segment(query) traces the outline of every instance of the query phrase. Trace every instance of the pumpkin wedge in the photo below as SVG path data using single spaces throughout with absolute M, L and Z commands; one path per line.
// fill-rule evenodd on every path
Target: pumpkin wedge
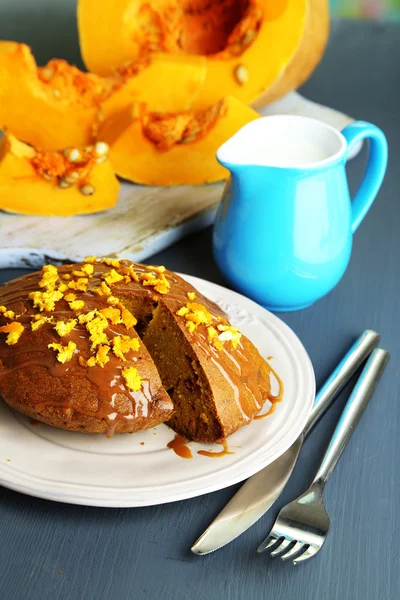
M 93 141 L 93 128 L 98 117 L 100 102 L 109 94 L 111 83 L 95 75 L 82 72 L 65 61 L 56 59 L 52 60 L 44 67 L 38 67 L 29 47 L 24 44 L 2 41 L 0 45 L 0 128 L 7 127 L 20 139 L 41 149 L 52 150 L 69 146 L 83 146 Z
M 214 3 L 207 0 L 160 0 L 149 2 L 145 0 L 114 0 L 111 4 L 103 0 L 78 0 L 78 22 L 81 51 L 88 70 L 101 75 L 107 75 L 125 61 L 140 61 L 153 52 L 163 52 L 169 55 L 199 55 L 207 58 L 207 76 L 196 101 L 196 108 L 202 108 L 217 101 L 223 95 L 233 95 L 248 105 L 258 100 L 258 105 L 276 98 L 299 86 L 310 74 L 321 58 L 328 37 L 328 0 L 220 0 Z M 274 85 L 271 95 L 262 95 Z
M 41 151 L 22 142 L 7 131 L 0 138 L 0 209 L 9 212 L 30 215 L 68 216 L 101 211 L 116 205 L 120 185 L 107 156 L 108 146 L 100 142 L 86 149 L 68 148 L 63 151 Z
M 202 184 L 226 179 L 230 173 L 218 163 L 215 157 L 217 149 L 245 124 L 260 117 L 256 112 L 233 97 L 228 97 L 200 111 L 187 111 L 176 113 L 150 113 L 142 110 L 136 104 L 130 111 L 126 111 L 112 127 L 101 129 L 101 135 L 110 145 L 110 159 L 117 174 L 124 178 L 140 184 L 165 186 L 189 184 Z
M 207 63 L 205 57 L 179 55 L 171 57 L 164 54 L 154 54 L 142 63 L 126 63 L 117 68 L 113 75 L 114 80 L 112 94 L 102 103 L 102 119 L 106 122 L 113 120 L 128 107 L 135 103 L 145 103 L 148 111 L 183 111 L 189 109 L 205 80 L 207 69 Z

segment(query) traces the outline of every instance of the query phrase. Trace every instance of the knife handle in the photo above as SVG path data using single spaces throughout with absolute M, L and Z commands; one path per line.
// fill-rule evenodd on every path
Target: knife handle
M 372 330 L 365 330 L 348 351 L 334 370 L 317 394 L 315 400 L 314 405 L 304 430 L 304 435 L 307 436 L 335 398 L 347 383 L 361 365 L 368 357 L 379 342 L 380 338 L 379 334 Z
M 390 357 L 389 351 L 378 348 L 373 351 L 364 368 L 353 391 L 350 396 L 340 418 L 333 435 L 320 467 L 314 479 L 313 483 L 318 482 L 325 484 L 332 473 L 350 438 L 367 406 L 370 399 Z

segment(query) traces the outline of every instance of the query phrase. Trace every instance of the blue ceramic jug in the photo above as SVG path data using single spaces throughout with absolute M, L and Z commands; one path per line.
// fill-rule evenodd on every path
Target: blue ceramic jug
M 231 172 L 216 218 L 213 235 L 214 258 L 222 272 L 237 289 L 273 311 L 290 311 L 307 307 L 326 294 L 338 283 L 345 271 L 350 258 L 353 235 L 371 206 L 382 182 L 387 165 L 387 143 L 383 132 L 374 125 L 359 121 L 348 126 L 341 132 L 317 120 L 298 116 L 280 115 L 258 119 L 246 125 L 217 150 L 217 160 Z M 362 182 L 353 200 L 350 200 L 345 168 L 350 148 L 365 138 L 370 138 L 369 160 Z

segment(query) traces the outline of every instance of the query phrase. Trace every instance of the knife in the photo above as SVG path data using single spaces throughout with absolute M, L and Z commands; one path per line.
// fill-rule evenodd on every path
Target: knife
M 357 340 L 345 355 L 317 394 L 314 405 L 304 430 L 288 450 L 276 460 L 248 479 L 194 544 L 191 549 L 196 555 L 204 555 L 219 549 L 234 540 L 243 533 L 265 514 L 281 494 L 295 466 L 303 441 L 345 385 L 377 345 L 381 336 L 372 330 L 366 330 Z

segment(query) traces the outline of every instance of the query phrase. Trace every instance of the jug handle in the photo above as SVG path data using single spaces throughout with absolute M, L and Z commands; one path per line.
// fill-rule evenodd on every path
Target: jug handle
M 343 129 L 342 133 L 347 142 L 347 158 L 351 148 L 360 141 L 367 138 L 370 140 L 370 144 L 368 161 L 364 175 L 359 187 L 352 201 L 352 232 L 355 232 L 368 212 L 380 188 L 386 171 L 388 156 L 388 150 L 387 141 L 385 136 L 381 129 L 370 123 L 362 121 L 356 121 Z

